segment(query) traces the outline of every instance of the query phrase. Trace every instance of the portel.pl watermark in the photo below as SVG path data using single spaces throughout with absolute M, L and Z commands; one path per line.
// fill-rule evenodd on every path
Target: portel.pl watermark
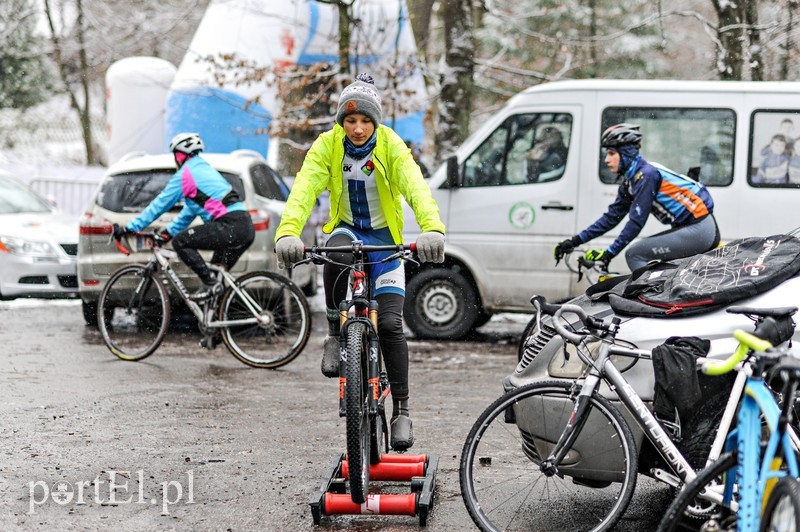
M 29 500 L 29 514 L 35 514 L 38 507 L 50 502 L 61 506 L 84 505 L 103 505 L 107 506 L 133 504 L 160 506 L 162 515 L 169 515 L 171 505 L 194 503 L 194 479 L 193 470 L 187 470 L 185 479 L 157 482 L 148 476 L 146 482 L 144 470 L 130 471 L 121 471 L 109 470 L 91 480 L 86 480 L 71 482 L 64 480 L 49 483 L 41 480 L 28 482 Z

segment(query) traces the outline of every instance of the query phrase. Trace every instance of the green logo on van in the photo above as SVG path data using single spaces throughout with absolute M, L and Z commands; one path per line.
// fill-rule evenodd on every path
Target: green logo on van
M 512 206 L 509 212 L 509 221 L 512 226 L 518 229 L 525 229 L 533 225 L 536 217 L 534 207 L 528 203 L 524 202 L 518 202 Z

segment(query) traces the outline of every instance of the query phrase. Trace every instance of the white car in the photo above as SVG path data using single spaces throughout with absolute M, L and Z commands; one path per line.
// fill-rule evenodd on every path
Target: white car
M 80 237 L 78 247 L 78 283 L 85 321 L 89 325 L 96 325 L 96 309 L 100 292 L 111 274 L 124 264 L 135 262 L 145 263 L 149 258 L 149 252 L 134 253 L 129 256 L 122 255 L 111 240 L 113 222 L 123 226 L 138 215 L 163 188 L 176 169 L 172 153 L 153 155 L 134 153 L 125 156 L 106 171 L 97 191 L 80 220 Z M 256 270 L 277 270 L 277 261 L 274 250 L 274 235 L 279 224 L 288 194 L 288 187 L 277 173 L 268 166 L 261 155 L 249 150 L 239 150 L 226 154 L 202 153 L 202 157 L 206 160 L 226 178 L 243 199 L 257 231 L 254 242 L 238 261 L 232 272 L 237 275 Z M 312 264 L 293 269 L 292 279 L 308 296 L 316 292 L 316 270 Z M 199 288 L 200 282 L 196 275 L 178 259 L 174 267 L 189 290 Z M 180 202 L 157 220 L 146 230 L 161 230 L 177 216 L 184 204 Z M 301 237 L 308 246 L 316 244 L 314 227 L 310 223 Z M 206 260 L 210 260 L 211 252 L 200 251 Z M 193 223 L 202 224 L 199 216 Z
M 0 298 L 5 300 L 23 297 L 52 298 L 74 298 L 78 296 L 77 273 L 78 223 L 76 219 L 59 211 L 25 184 L 5 173 L 0 172 Z

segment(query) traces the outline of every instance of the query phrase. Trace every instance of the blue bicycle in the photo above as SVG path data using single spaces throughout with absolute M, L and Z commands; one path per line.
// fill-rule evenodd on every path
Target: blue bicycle
M 800 491 L 795 480 L 798 476 L 798 438 L 790 423 L 794 416 L 795 396 L 800 380 L 800 360 L 783 350 L 774 349 L 771 343 L 738 329 L 734 335 L 747 349 L 740 349 L 725 361 L 707 361 L 702 370 L 711 375 L 721 375 L 736 368 L 749 373 L 746 383 L 744 397 L 737 416 L 737 426 L 729 435 L 725 446 L 726 453 L 702 471 L 680 491 L 668 509 L 658 528 L 658 532 L 669 532 L 677 530 L 730 530 L 745 531 L 768 530 L 798 530 L 800 523 Z M 688 517 L 690 508 L 713 492 L 721 493 L 723 500 L 702 522 Z M 773 309 L 775 315 L 793 315 L 797 308 Z M 780 388 L 781 405 L 777 402 L 775 393 L 767 384 Z

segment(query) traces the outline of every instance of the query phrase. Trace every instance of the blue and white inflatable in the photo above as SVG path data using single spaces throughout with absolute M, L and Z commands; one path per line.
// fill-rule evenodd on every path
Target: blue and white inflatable
M 202 135 L 209 151 L 224 152 L 245 148 L 254 150 L 266 155 L 269 148 L 268 128 L 273 118 L 280 115 L 281 100 L 275 93 L 276 89 L 265 83 L 238 84 L 231 80 L 219 79 L 207 58 L 228 54 L 247 63 L 279 71 L 288 66 L 308 66 L 321 62 L 338 63 L 338 11 L 335 6 L 310 0 L 288 0 L 264 2 L 260 0 L 212 0 L 171 85 L 167 103 L 165 133 L 166 140 L 181 131 L 196 131 Z M 384 123 L 394 128 L 401 137 L 421 144 L 424 138 L 423 118 L 427 102 L 424 80 L 416 65 L 416 49 L 405 0 L 356 0 L 351 8 L 353 17 L 361 22 L 352 31 L 350 62 L 356 72 L 369 71 L 384 94 L 383 109 Z M 388 83 L 392 83 L 392 94 L 402 94 L 402 103 L 390 96 Z

